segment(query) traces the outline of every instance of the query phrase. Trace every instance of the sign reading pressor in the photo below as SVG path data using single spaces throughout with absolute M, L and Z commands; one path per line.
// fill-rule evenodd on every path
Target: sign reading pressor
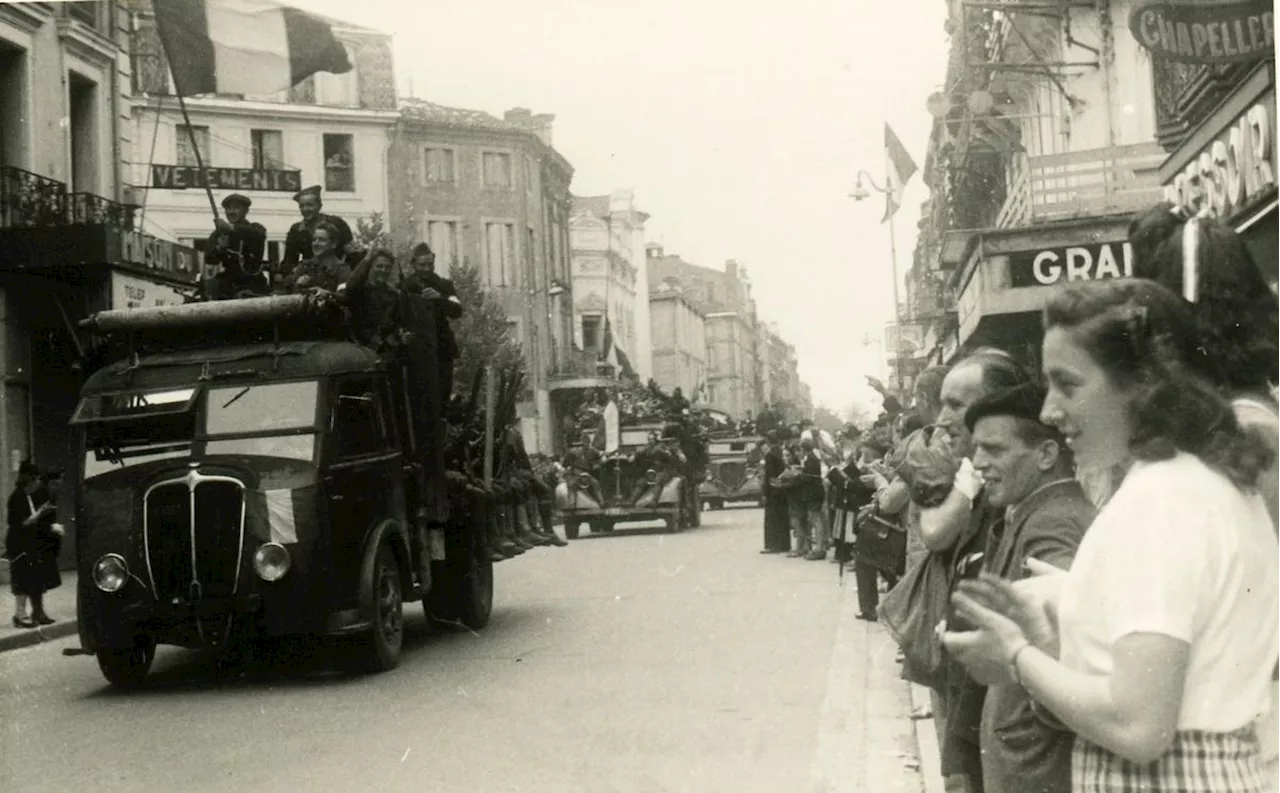
M 1174 61 L 1188 63 L 1217 64 L 1255 60 L 1272 56 L 1274 49 L 1274 15 L 1271 0 L 1165 0 L 1161 2 L 1138 2 L 1130 13 L 1130 29 L 1137 40 L 1156 56 Z
M 1133 251 L 1128 242 L 1109 242 L 1047 249 L 1009 254 L 1010 287 L 1046 286 L 1082 280 L 1096 280 L 1131 276 L 1133 272 Z
M 301 172 L 297 170 L 271 170 L 244 168 L 198 168 L 193 166 L 159 165 L 152 164 L 151 183 L 152 188 L 183 190 L 188 188 L 239 191 L 266 191 L 296 193 L 302 189 Z
M 1204 210 L 1217 217 L 1227 219 L 1275 190 L 1277 158 L 1274 122 L 1275 106 L 1274 86 L 1266 71 L 1258 71 L 1241 88 L 1241 92 L 1229 98 L 1180 149 L 1171 156 L 1161 168 L 1165 200 L 1194 213 Z

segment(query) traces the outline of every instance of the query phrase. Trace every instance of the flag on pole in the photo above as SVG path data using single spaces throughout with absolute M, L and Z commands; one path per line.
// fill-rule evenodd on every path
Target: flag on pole
M 901 206 L 905 185 L 913 174 L 917 171 L 917 167 L 907 151 L 887 122 L 885 128 L 885 143 L 887 159 L 886 211 L 881 223 L 890 219 Z
M 173 75 L 175 93 L 184 96 L 215 93 L 238 94 L 264 94 L 286 89 L 318 72 L 345 73 L 353 68 L 343 47 L 325 21 L 298 10 L 264 0 L 163 0 L 154 3 L 157 26 Z

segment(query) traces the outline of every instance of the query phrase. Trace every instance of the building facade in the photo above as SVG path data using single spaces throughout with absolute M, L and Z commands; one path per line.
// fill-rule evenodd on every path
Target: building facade
M 759 337 L 759 363 L 763 394 L 762 404 L 795 414 L 783 416 L 789 422 L 809 414 L 802 414 L 802 384 L 799 377 L 797 355 L 794 347 L 783 338 L 774 323 L 761 323 Z
M 650 243 L 646 248 L 649 281 L 658 289 L 662 284 L 679 285 L 688 301 L 706 316 L 707 364 L 706 404 L 739 420 L 754 417 L 763 406 L 757 335 L 757 312 L 746 270 L 737 261 L 729 260 L 722 272 L 693 264 L 676 255 L 667 255 L 661 245 Z
M 1074 280 L 1124 277 L 1132 272 L 1132 252 L 1125 238 L 1131 214 L 1161 200 L 1160 166 L 1166 155 L 1157 138 L 1156 100 L 1151 87 L 1153 62 L 1127 26 L 1131 3 L 1123 0 L 1084 5 L 1064 5 L 1049 15 L 1014 7 L 1004 10 L 949 2 L 953 35 L 946 82 L 953 90 L 930 101 L 937 112 L 923 171 L 932 194 L 923 209 L 917 246 L 906 278 L 907 318 L 903 328 L 889 329 L 886 353 L 893 357 L 889 371 L 901 371 L 907 390 L 916 373 L 930 362 L 947 361 L 976 346 L 991 345 L 1008 350 L 1032 365 L 1037 365 L 1041 335 L 1039 311 L 1051 289 Z M 1019 68 L 1026 62 L 1051 64 L 1040 71 Z
M 685 296 L 679 286 L 663 283 L 649 297 L 652 340 L 653 380 L 669 395 L 677 388 L 690 400 L 700 399 L 707 381 L 706 357 L 707 353 L 706 318 Z
M 262 95 L 221 95 L 186 98 L 190 122 L 189 128 L 172 93 L 172 83 L 149 1 L 134 0 L 131 56 L 134 88 L 130 136 L 134 142 L 133 166 L 127 178 L 139 204 L 143 204 L 142 225 L 147 232 L 202 249 L 212 228 L 214 213 L 204 186 L 211 187 L 219 215 L 221 198 L 234 192 L 248 195 L 253 202 L 249 217 L 268 229 L 268 258 L 279 263 L 288 228 L 301 218 L 292 196 L 305 186 L 322 186 L 323 212 L 344 218 L 353 230 L 376 213 L 385 215 L 388 203 L 386 156 L 391 134 L 399 120 L 389 34 L 327 19 L 355 68 L 346 74 L 319 73 L 291 88 L 266 86 Z
M 437 255 L 437 268 L 444 274 L 457 265 L 478 268 L 484 285 L 503 306 L 528 362 L 529 393 L 517 408 L 528 449 L 551 452 L 555 447 L 552 393 L 556 381 L 582 362 L 573 345 L 569 231 L 572 167 L 552 146 L 552 116 L 518 108 L 507 111 L 501 119 L 480 111 L 447 107 L 420 100 L 406 100 L 388 155 L 390 232 L 405 246 L 415 240 L 428 240 Z
M 577 347 L 616 367 L 621 376 L 647 380 L 637 366 L 640 354 L 635 306 L 640 283 L 640 271 L 632 265 L 629 232 L 606 213 L 602 215 L 592 210 L 584 199 L 574 198 L 574 211 L 570 219 L 571 270 L 574 314 L 573 321 L 574 340 Z
M 74 323 L 95 310 L 178 303 L 194 287 L 200 272 L 196 252 L 139 231 L 137 198 L 129 183 L 133 171 L 129 96 L 131 16 L 127 7 L 113 2 L 0 3 L 0 375 L 0 489 L 11 492 L 20 460 L 31 458 L 40 466 L 76 470 L 82 461 L 69 425 L 94 340 L 80 333 Z M 64 564 L 74 555 L 74 491 L 65 488 L 61 513 L 71 535 L 64 545 Z

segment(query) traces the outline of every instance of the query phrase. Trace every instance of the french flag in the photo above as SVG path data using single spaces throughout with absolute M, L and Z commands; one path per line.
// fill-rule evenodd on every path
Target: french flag
M 301 11 L 264 0 L 157 0 L 154 5 L 158 30 L 170 63 L 176 93 L 185 96 L 204 94 L 264 94 L 286 89 L 318 72 L 344 73 L 353 69 L 345 50 L 325 21 Z

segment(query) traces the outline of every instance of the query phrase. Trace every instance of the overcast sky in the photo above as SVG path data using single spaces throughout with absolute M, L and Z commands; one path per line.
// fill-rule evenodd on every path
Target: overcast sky
M 944 0 L 482 0 L 419 3 L 402 0 L 294 0 L 295 5 L 393 33 L 399 88 L 431 101 L 487 111 L 498 116 L 512 106 L 555 115 L 554 146 L 574 165 L 573 193 L 592 196 L 628 186 L 651 217 L 647 237 L 693 263 L 716 268 L 735 258 L 748 268 L 760 314 L 797 347 L 801 377 L 812 386 L 816 401 L 841 411 L 854 400 L 875 403 L 862 378 L 880 368 L 872 348 L 862 347 L 867 331 L 879 332 L 891 315 L 890 249 L 881 196 L 858 204 L 849 198 L 858 169 L 870 170 L 881 183 L 884 174 L 883 125 L 890 122 L 920 167 L 931 122 L 924 101 L 944 80 L 946 49 Z M 896 222 L 899 268 L 909 266 L 921 203 L 928 195 L 917 173 Z

